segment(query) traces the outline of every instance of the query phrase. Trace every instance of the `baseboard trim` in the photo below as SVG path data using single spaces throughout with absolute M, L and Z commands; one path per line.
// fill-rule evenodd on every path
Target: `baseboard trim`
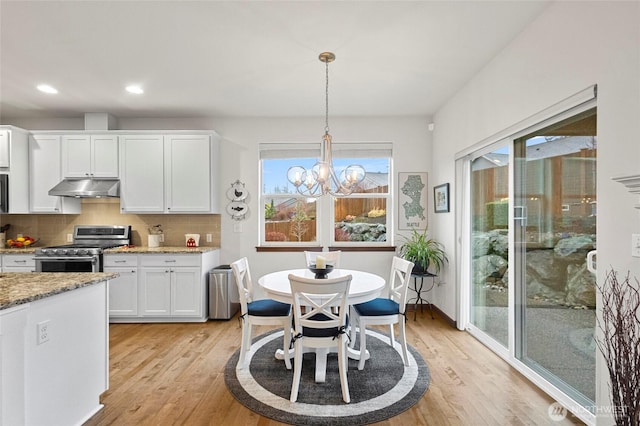
M 438 315 L 442 319 L 449 325 L 453 328 L 457 328 L 457 322 L 444 313 L 438 306 L 432 304 L 431 307 L 434 313 Z M 422 304 L 416 308 L 414 304 L 407 304 L 407 308 L 406 308 L 405 312 L 412 312 L 416 309 L 420 309 L 421 307 L 424 312 L 424 308 L 429 309 L 428 304 Z

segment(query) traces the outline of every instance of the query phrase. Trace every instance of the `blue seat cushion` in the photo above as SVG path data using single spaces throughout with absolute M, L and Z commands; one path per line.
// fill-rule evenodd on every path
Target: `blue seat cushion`
M 399 314 L 399 304 L 391 299 L 383 298 L 378 298 L 364 303 L 353 305 L 353 307 L 360 316 L 383 316 L 390 315 Z
M 307 337 L 333 337 L 338 335 L 339 327 L 321 328 L 303 327 L 302 334 Z M 319 321 L 326 321 L 331 319 L 324 314 L 319 314 L 314 315 L 309 319 Z M 349 323 L 349 319 L 347 315 L 346 320 L 347 328 Z
M 291 305 L 270 299 L 262 299 L 260 300 L 256 300 L 247 304 L 248 314 L 252 316 L 268 317 L 273 316 L 288 316 L 291 310 Z

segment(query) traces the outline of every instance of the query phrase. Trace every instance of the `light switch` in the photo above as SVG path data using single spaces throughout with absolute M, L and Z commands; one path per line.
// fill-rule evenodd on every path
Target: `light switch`
M 632 242 L 631 255 L 634 257 L 640 257 L 640 234 L 632 234 Z
M 234 224 L 233 229 L 235 233 L 241 233 L 242 231 L 242 223 L 240 222 L 234 222 Z

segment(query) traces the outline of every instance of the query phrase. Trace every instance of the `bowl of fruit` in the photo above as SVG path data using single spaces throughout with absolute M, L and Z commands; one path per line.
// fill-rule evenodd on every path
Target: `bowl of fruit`
M 29 247 L 33 245 L 37 242 L 37 240 L 29 236 L 20 236 L 14 239 L 7 239 L 6 242 L 7 247 L 12 248 L 24 248 Z

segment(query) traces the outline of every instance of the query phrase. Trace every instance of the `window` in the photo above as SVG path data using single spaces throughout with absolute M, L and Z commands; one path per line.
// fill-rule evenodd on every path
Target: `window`
M 286 176 L 288 168 L 295 165 L 311 168 L 316 162 L 320 153 L 320 144 L 260 144 L 261 185 L 260 198 L 265 212 L 260 216 L 261 246 L 389 246 L 392 239 L 386 232 L 391 229 L 391 216 L 386 214 L 392 204 L 390 191 L 391 147 L 390 143 L 333 144 L 333 164 L 338 174 L 350 164 L 361 164 L 366 170 L 365 180 L 354 193 L 346 197 L 325 196 L 318 198 L 308 198 L 298 193 Z

